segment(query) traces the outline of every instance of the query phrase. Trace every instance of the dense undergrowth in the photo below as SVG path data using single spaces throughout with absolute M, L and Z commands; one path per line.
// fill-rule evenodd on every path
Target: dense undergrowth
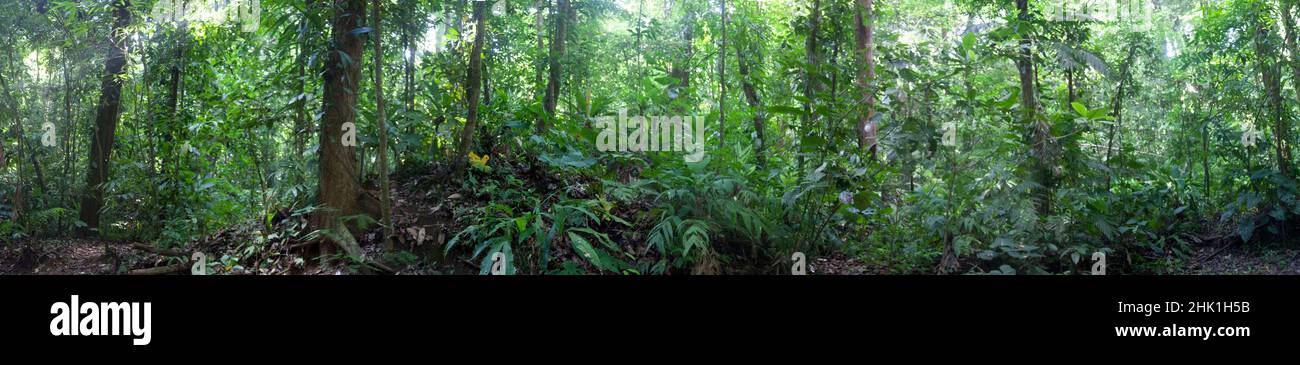
M 626 0 L 366 1 L 261 0 L 260 27 L 154 12 L 169 1 L 50 1 L 0 15 L 12 35 L 0 41 L 0 111 L 8 120 L 0 137 L 0 241 L 11 256 L 44 261 L 46 244 L 84 236 L 178 252 L 110 262 L 116 272 L 192 262 L 191 253 L 204 253 L 212 273 L 609 274 L 788 274 L 800 253 L 819 266 L 856 266 L 843 272 L 907 274 L 1090 274 L 1102 256 L 1109 274 L 1185 273 L 1228 248 L 1291 250 L 1299 221 L 1294 135 L 1300 68 L 1293 0 L 1244 0 L 1164 3 L 1137 15 L 1060 17 L 1051 1 L 909 0 L 630 1 Z M 601 149 L 607 120 L 622 115 L 700 117 L 699 151 L 639 152 Z

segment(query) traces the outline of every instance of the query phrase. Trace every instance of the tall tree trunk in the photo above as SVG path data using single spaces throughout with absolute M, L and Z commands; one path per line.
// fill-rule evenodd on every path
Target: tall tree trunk
M 685 6 L 682 25 L 683 52 L 681 57 L 674 59 L 671 65 L 669 76 L 680 81 L 676 87 L 678 91 L 677 95 L 675 99 L 683 99 L 688 97 L 688 89 L 691 84 L 691 74 L 693 66 L 692 62 L 694 50 L 694 32 L 696 16 L 695 10 L 691 5 L 683 3 L 682 5 Z M 684 113 L 681 103 L 674 103 L 674 112 L 679 114 Z
M 306 110 L 307 106 L 306 89 L 306 67 L 307 59 L 306 55 L 307 49 L 306 40 L 309 24 L 308 13 L 312 0 L 305 0 L 299 21 L 297 38 L 295 44 L 297 48 L 296 61 L 296 80 L 293 92 L 298 94 L 299 101 L 295 107 L 295 113 L 293 131 L 294 154 L 293 161 L 301 161 L 305 150 L 310 128 L 308 124 Z M 305 172 L 300 171 L 294 174 L 299 177 L 297 183 L 306 179 Z
M 1031 37 L 1022 32 L 1019 42 L 1019 51 L 1016 63 L 1020 78 L 1022 117 L 1022 123 L 1027 126 L 1034 124 L 1037 105 L 1035 95 L 1033 68 L 1033 59 L 1031 51 L 1032 43 Z M 1028 9 L 1028 0 L 1015 0 L 1022 26 L 1030 20 Z
M 403 1 L 403 10 L 405 14 L 403 18 L 403 39 L 404 79 L 404 94 L 405 108 L 408 113 L 415 109 L 415 81 L 414 77 L 415 71 L 414 64 L 415 52 L 414 37 L 412 36 L 414 24 L 410 21 L 411 13 L 416 10 L 410 7 L 410 3 Z
M 815 122 L 814 113 L 814 92 L 820 88 L 815 70 L 819 70 L 818 46 L 821 17 L 820 0 L 813 0 L 810 10 L 809 21 L 809 33 L 805 40 L 805 52 L 806 68 L 803 74 L 804 113 L 802 117 L 803 128 L 807 128 Z M 804 172 L 805 154 L 799 153 L 797 159 L 796 166 L 801 178 Z
M 1040 201 L 1038 206 L 1040 214 L 1050 213 L 1050 182 L 1052 178 L 1047 154 L 1049 149 L 1048 132 L 1045 125 L 1038 123 L 1036 116 L 1037 112 L 1036 87 L 1036 74 L 1032 49 L 1033 41 L 1028 29 L 1019 29 L 1020 36 L 1018 56 L 1016 62 L 1020 80 L 1022 116 L 1022 124 L 1029 129 L 1029 143 L 1031 153 L 1035 156 L 1034 167 L 1035 180 L 1041 185 Z M 1018 12 L 1019 26 L 1028 27 L 1031 20 L 1028 5 L 1028 0 L 1015 0 Z
M 536 6 L 537 6 L 534 22 L 534 26 L 536 33 L 536 50 L 539 54 L 535 62 L 534 87 L 534 100 L 544 105 L 545 94 L 548 87 L 544 82 L 546 69 L 550 59 L 549 52 L 544 60 L 540 55 L 541 50 L 546 49 L 545 44 L 547 30 L 545 26 L 545 16 L 550 6 L 550 0 L 537 0 Z M 542 123 L 541 118 L 539 116 L 539 123 Z
M 1295 87 L 1300 91 L 1300 52 L 1300 47 L 1298 47 L 1296 39 L 1299 35 L 1296 33 L 1294 17 L 1292 13 L 1297 5 L 1297 0 L 1285 0 L 1280 10 L 1283 22 L 1285 33 L 1285 44 L 1291 57 L 1288 63 L 1292 71 L 1293 76 L 1292 80 Z M 1285 152 L 1285 157 L 1283 162 L 1289 165 L 1292 161 L 1290 142 L 1290 123 L 1284 121 L 1284 126 L 1278 130 L 1283 133 L 1282 140 L 1285 145 L 1282 151 Z M 1300 101 L 1300 93 L 1297 93 L 1297 100 Z
M 6 134 L 0 132 L 0 171 L 7 171 L 7 162 L 4 148 L 5 142 L 5 138 Z M 6 179 L 4 183 L 14 186 L 18 185 L 11 182 Z
M 15 221 L 20 220 L 25 210 L 25 196 L 24 192 L 25 178 L 22 163 L 25 154 L 24 150 L 25 139 L 22 128 L 22 117 L 17 99 L 13 98 L 7 78 L 0 74 L 0 88 L 3 88 L 5 109 L 7 113 L 14 121 L 10 131 L 16 140 L 16 159 L 17 181 L 14 186 L 12 215 Z M 13 65 L 13 54 L 11 46 L 9 56 L 10 69 L 19 72 Z M 0 138 L 0 146 L 4 140 Z
M 545 115 L 539 120 L 538 131 L 547 129 L 547 119 L 554 118 L 558 100 L 558 96 L 561 86 L 562 76 L 561 59 L 564 55 L 565 49 L 565 40 L 567 36 L 567 26 L 570 9 L 569 0 L 558 0 L 558 6 L 553 20 L 555 24 L 550 45 L 549 64 L 549 77 L 543 101 Z M 471 59 L 477 59 L 477 55 Z
M 484 36 L 487 31 L 486 24 L 486 2 L 475 2 L 474 7 L 475 35 L 474 43 L 470 57 L 466 81 L 468 114 L 466 124 L 462 130 L 458 145 L 457 153 L 453 170 L 457 178 L 462 176 L 465 169 L 466 161 L 477 126 L 479 114 L 479 110 L 481 66 L 481 60 L 484 44 Z M 567 0 L 561 0 L 562 8 L 567 7 Z
M 857 4 L 855 18 L 855 47 L 862 65 L 858 71 L 856 82 L 862 93 L 861 101 L 866 107 L 866 111 L 860 114 L 856 128 L 860 147 L 869 151 L 871 156 L 875 156 L 877 149 L 877 124 L 872 120 L 875 113 L 875 94 L 874 82 L 875 78 L 874 61 L 874 40 L 873 33 L 874 17 L 873 0 L 856 0 Z
M 805 57 L 807 64 L 807 71 L 804 72 L 804 96 L 806 100 L 804 104 L 805 119 L 805 123 L 811 123 L 813 120 L 813 100 L 814 92 L 820 88 L 820 84 L 813 70 L 817 70 L 819 62 L 819 37 L 822 13 L 820 8 L 821 0 L 813 0 L 810 11 L 810 29 L 805 41 Z
M 377 116 L 378 142 L 378 168 L 380 176 L 381 218 L 384 234 L 383 241 L 385 250 L 391 252 L 394 248 L 392 243 L 393 229 L 391 213 L 391 205 L 390 186 L 388 167 L 388 138 L 383 90 L 383 83 L 382 14 L 382 0 L 372 0 L 373 22 L 374 57 L 373 70 Z
M 1265 86 L 1267 111 L 1268 118 L 1272 121 L 1276 162 L 1278 170 L 1285 176 L 1290 176 L 1290 154 L 1288 150 L 1289 128 L 1281 95 L 1281 75 L 1274 48 L 1264 41 L 1275 33 L 1268 24 L 1272 22 L 1259 22 L 1256 26 L 1256 30 L 1253 43 L 1259 70 L 1262 81 Z M 1256 19 L 1262 18 L 1262 14 L 1268 13 L 1269 9 L 1263 8 L 1270 5 L 1261 2 L 1256 10 L 1261 13 Z
M 1115 121 L 1111 124 L 1109 134 L 1104 162 L 1109 167 L 1115 138 L 1118 130 L 1122 125 L 1123 115 L 1122 111 L 1127 82 L 1130 76 L 1130 65 L 1134 62 L 1136 53 L 1137 44 L 1130 44 L 1128 55 L 1125 62 L 1121 68 L 1120 81 L 1113 101 L 1112 108 Z M 1110 185 L 1111 178 L 1107 177 L 1107 186 Z M 1118 147 L 1122 149 L 1122 145 Z
M 132 20 L 130 0 L 114 1 L 113 12 L 114 23 L 109 38 L 108 52 L 101 81 L 101 91 L 89 153 L 86 192 L 82 198 L 79 215 L 80 219 L 88 227 L 81 233 L 97 235 L 100 222 L 99 210 L 103 207 L 104 191 L 102 184 L 106 182 L 110 175 L 110 164 L 115 132 L 119 119 L 121 89 L 129 37 L 126 30 Z
M 638 72 L 638 79 L 633 82 L 634 85 L 640 85 L 642 81 L 647 77 L 646 72 L 643 37 L 644 29 L 644 16 L 645 0 L 639 0 L 637 17 L 635 49 L 636 53 Z M 638 100 L 638 107 L 639 115 L 645 115 L 646 102 L 643 100 Z
M 325 230 L 335 229 L 341 217 L 353 215 L 358 211 L 358 190 L 355 144 L 344 142 L 344 125 L 354 128 L 350 131 L 355 133 L 356 109 L 362 42 L 358 34 L 352 31 L 358 28 L 366 13 L 364 0 L 333 0 L 333 15 L 331 32 L 333 49 L 329 52 L 323 80 L 324 89 L 323 110 L 319 134 L 319 166 L 318 203 L 323 207 L 312 216 L 314 228 Z M 333 252 L 333 246 L 324 243 L 321 247 L 321 259 L 326 261 Z
M 742 53 L 741 47 L 737 47 L 736 54 L 737 54 L 738 70 L 741 76 L 742 88 L 746 98 L 747 103 L 754 113 L 753 122 L 753 126 L 755 130 L 755 136 L 754 151 L 757 162 L 760 167 L 766 167 L 765 144 L 764 132 L 765 128 L 765 112 L 762 108 L 760 99 L 755 87 L 752 82 L 749 69 L 749 62 Z
M 1076 66 L 1068 68 L 1065 71 L 1067 82 L 1067 102 L 1063 109 L 1068 112 L 1072 109 L 1071 105 L 1076 99 L 1076 69 L 1080 66 Z M 1077 35 L 1078 30 L 1076 28 L 1080 26 L 1076 24 L 1075 28 L 1067 29 L 1066 34 L 1067 42 L 1070 47 L 1076 46 L 1078 36 Z
M 14 132 L 18 142 L 17 145 L 18 157 L 17 161 L 21 161 L 25 158 L 31 165 L 36 176 L 34 186 L 42 192 L 45 188 L 44 170 L 30 141 L 26 138 L 22 123 L 23 117 L 21 113 L 20 100 L 15 98 L 6 79 L 0 76 L 0 83 L 9 106 L 10 115 L 14 118 Z M 15 58 L 13 52 L 13 48 L 9 48 L 9 69 L 15 72 L 21 71 L 15 65 Z M 25 90 L 21 77 L 16 79 L 18 83 L 17 88 L 21 90 Z M 21 182 L 26 180 L 20 165 L 18 172 Z M 36 110 L 44 110 L 39 105 Z M 35 81 L 39 84 L 39 79 Z
M 177 26 L 173 35 L 173 52 L 168 69 L 167 92 L 164 102 L 166 107 L 163 137 L 168 144 L 170 152 L 165 152 L 163 159 L 163 175 L 171 182 L 166 189 L 171 203 L 179 205 L 181 196 L 181 187 L 179 174 L 182 169 L 183 160 L 185 155 L 173 141 L 179 140 L 183 141 L 188 139 L 185 126 L 181 125 L 178 112 L 183 80 L 183 66 L 185 59 L 185 44 L 188 33 L 188 21 L 181 20 Z M 159 221 L 164 217 L 158 216 Z
M 720 148 L 725 148 L 726 144 L 726 90 L 725 63 L 727 44 L 727 25 L 728 19 L 727 4 L 727 0 L 719 0 L 720 12 L 721 12 L 720 27 L 721 32 L 720 43 L 718 54 L 718 70 L 720 89 L 720 93 L 718 102 L 719 112 L 719 138 Z
M 72 97 L 73 89 L 71 85 L 70 74 L 71 62 L 68 48 L 64 48 L 61 53 L 63 64 L 63 80 L 65 123 L 64 131 L 65 135 L 62 142 L 64 155 L 63 174 L 63 182 L 61 185 L 60 200 L 66 202 L 66 198 L 70 189 L 72 178 L 70 167 L 73 163 L 71 151 L 71 146 L 75 136 L 74 122 L 72 114 Z M 70 38 L 65 27 L 64 33 L 65 39 Z M 0 166 L 4 166 L 1 162 Z

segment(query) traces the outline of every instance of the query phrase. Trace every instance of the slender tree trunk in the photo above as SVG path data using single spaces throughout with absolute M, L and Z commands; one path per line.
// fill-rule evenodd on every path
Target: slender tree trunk
M 1064 109 L 1068 112 L 1072 109 L 1071 105 L 1076 99 L 1076 67 L 1072 67 L 1065 70 L 1067 82 L 1067 102 Z M 1066 36 L 1068 44 L 1072 47 L 1076 45 L 1077 40 L 1076 29 L 1069 29 Z
M 810 10 L 809 21 L 809 33 L 805 40 L 805 53 L 806 69 L 803 73 L 803 79 L 804 113 L 802 117 L 802 125 L 807 128 L 815 123 L 814 110 L 814 91 L 819 90 L 820 86 L 815 71 L 821 69 L 818 67 L 819 61 L 818 53 L 819 47 L 819 38 L 821 17 L 820 0 L 813 0 Z M 802 180 L 805 163 L 805 154 L 799 153 L 797 159 L 796 166 Z
M 1265 39 L 1273 35 L 1273 30 L 1265 21 L 1256 25 L 1256 32 L 1253 42 L 1261 78 L 1265 86 L 1267 111 L 1266 112 L 1274 130 L 1274 145 L 1278 171 L 1285 176 L 1290 176 L 1290 154 L 1287 147 L 1289 136 L 1289 124 L 1286 120 L 1281 94 L 1280 66 L 1276 61 L 1275 49 L 1265 43 Z M 1259 8 L 1258 11 L 1266 13 L 1268 9 Z M 1256 4 L 1264 8 L 1267 4 Z
M 1136 44 L 1132 44 L 1129 48 L 1129 52 L 1125 62 L 1121 68 L 1120 80 L 1112 106 L 1113 114 L 1116 120 L 1111 124 L 1104 162 L 1108 167 L 1110 166 L 1111 154 L 1114 148 L 1113 144 L 1119 129 L 1122 125 L 1123 115 L 1122 111 L 1126 86 L 1128 80 L 1130 75 L 1130 66 L 1135 59 Z M 1107 186 L 1110 185 L 1111 178 L 1107 177 Z
M 820 84 L 813 70 L 818 70 L 819 58 L 819 37 L 822 13 L 820 8 L 821 0 L 813 0 L 810 11 L 810 30 L 805 42 L 805 56 L 808 70 L 804 72 L 804 96 L 807 101 L 804 103 L 805 119 L 805 123 L 810 123 L 814 120 L 813 113 L 813 100 L 814 92 L 820 88 Z
M 746 98 L 747 103 L 754 113 L 753 122 L 753 126 L 755 130 L 755 136 L 754 151 L 757 162 L 760 167 L 766 167 L 765 144 L 764 132 L 765 130 L 765 112 L 762 108 L 761 102 L 756 89 L 751 80 L 749 68 L 749 62 L 742 53 L 741 47 L 737 47 L 736 54 L 737 54 L 738 70 L 741 76 L 742 88 Z
M 355 133 L 356 109 L 362 42 L 353 30 L 359 28 L 365 13 L 365 0 L 333 0 L 332 43 L 333 49 L 329 52 L 323 81 L 324 87 L 323 110 L 319 135 L 319 167 L 318 202 L 322 207 L 312 216 L 314 228 L 325 230 L 335 229 L 341 218 L 356 214 L 359 188 L 357 178 L 355 144 L 345 142 L 344 127 L 349 127 L 351 133 Z M 321 247 L 321 258 L 324 262 L 333 252 L 333 246 L 324 243 Z
M 1296 31 L 1294 18 L 1292 13 L 1297 5 L 1297 0 L 1285 0 L 1281 8 L 1279 9 L 1282 17 L 1285 34 L 1285 44 L 1290 55 L 1290 59 L 1287 63 L 1290 67 L 1292 71 L 1292 80 L 1295 87 L 1300 91 L 1300 47 L 1297 46 L 1296 38 L 1299 36 Z M 1290 123 L 1283 119 L 1284 125 L 1278 130 L 1284 135 L 1280 137 L 1284 144 L 1282 151 L 1284 154 L 1284 163 L 1289 166 L 1292 161 L 1291 151 L 1290 128 Z M 1297 94 L 1297 100 L 1300 101 L 1300 94 Z M 1290 172 L 1289 168 L 1285 171 Z
M 4 148 L 5 142 L 5 138 L 6 134 L 0 132 L 0 171 L 7 171 L 7 162 L 5 153 Z M 12 186 L 17 186 L 18 184 L 11 182 L 6 179 L 4 183 L 9 184 Z
M 188 140 L 186 129 L 180 122 L 178 111 L 183 81 L 183 66 L 185 59 L 185 44 L 188 31 L 188 22 L 182 20 L 175 30 L 173 42 L 173 53 L 168 70 L 167 88 L 168 92 L 164 101 L 166 109 L 165 116 L 165 124 L 164 139 L 168 142 L 169 152 L 165 152 L 163 160 L 163 168 L 164 176 L 171 182 L 166 190 L 170 193 L 170 202 L 176 204 L 180 203 L 181 193 L 179 173 L 182 169 L 183 159 L 185 155 L 173 141 L 180 140 Z
M 548 87 L 545 83 L 545 73 L 550 60 L 548 52 L 546 59 L 542 58 L 540 53 L 542 49 L 547 49 L 545 45 L 547 30 L 545 26 L 545 17 L 550 7 L 550 0 L 537 0 L 536 6 L 537 6 L 534 22 L 534 26 L 536 33 L 536 51 L 538 55 L 535 62 L 534 87 L 534 100 L 540 104 L 544 105 L 546 91 Z M 539 123 L 542 123 L 541 118 L 539 116 Z
M 132 20 L 130 0 L 114 1 L 113 12 L 114 23 L 109 38 L 109 44 L 104 73 L 101 80 L 101 93 L 95 119 L 94 131 L 89 152 L 88 169 L 86 180 L 86 193 L 83 195 L 79 215 L 81 220 L 88 228 L 81 233 L 98 235 L 100 220 L 99 210 L 103 207 L 104 191 L 102 184 L 106 182 L 110 175 L 110 164 L 113 148 L 115 131 L 119 120 L 121 89 L 129 37 L 126 30 Z
M 1201 118 L 1202 128 L 1202 163 L 1204 182 L 1204 197 L 1208 199 L 1210 196 L 1211 178 L 1208 160 L 1209 155 L 1208 152 L 1208 134 L 1209 120 L 1198 113 L 1198 118 Z
M 484 44 L 484 37 L 487 32 L 486 23 L 486 4 L 482 2 L 474 2 L 475 37 L 468 68 L 466 81 L 468 114 L 466 124 L 462 130 L 458 145 L 457 153 L 453 170 L 457 178 L 461 177 L 464 173 L 467 155 L 470 151 L 471 143 L 474 138 L 479 116 L 479 110 L 481 66 L 481 61 Z M 567 0 L 561 0 L 561 7 L 567 7 Z
M 726 148 L 726 90 L 725 63 L 727 44 L 727 25 L 728 19 L 727 4 L 727 0 L 719 0 L 721 16 L 720 25 L 721 34 L 718 55 L 718 70 L 720 89 L 720 93 L 718 102 L 719 112 L 719 138 L 720 148 Z
M 862 93 L 860 102 L 866 106 L 866 112 L 860 113 L 856 128 L 860 147 L 869 151 L 871 156 L 875 156 L 877 148 L 877 124 L 872 120 L 874 116 L 875 96 L 874 80 L 875 80 L 874 60 L 873 13 L 874 15 L 873 0 L 856 0 L 857 5 L 855 19 L 855 45 L 862 67 L 858 70 L 856 82 Z
M 410 20 L 411 16 L 409 13 L 403 16 L 403 36 L 404 82 L 404 98 L 407 112 L 415 111 L 415 80 L 414 76 L 415 72 L 414 62 L 415 58 L 415 50 L 414 37 L 412 36 L 414 25 Z M 403 1 L 403 12 L 412 12 L 416 9 L 410 8 L 410 3 Z
M 373 70 L 377 116 L 378 142 L 378 159 L 380 179 L 381 216 L 384 233 L 383 241 L 385 250 L 390 252 L 394 249 L 392 241 L 393 231 L 391 212 L 391 206 L 390 185 L 388 169 L 388 138 L 383 90 L 382 10 L 382 0 L 372 0 L 373 22 L 374 57 Z
M 561 58 L 564 57 L 565 47 L 565 40 L 567 36 L 567 27 L 570 9 L 570 0 L 558 0 L 557 9 L 553 20 L 555 24 L 550 45 L 549 64 L 549 77 L 543 101 L 545 115 L 539 121 L 538 127 L 539 131 L 547 129 L 547 120 L 555 117 L 555 115 L 562 78 Z
M 4 95 L 9 105 L 9 110 L 14 120 L 14 132 L 18 141 L 17 145 L 18 157 L 17 161 L 21 161 L 25 158 L 31 165 L 36 176 L 34 186 L 42 192 L 45 188 L 44 169 L 36 155 L 36 151 L 32 146 L 30 141 L 26 138 L 22 123 L 23 117 L 21 113 L 21 100 L 15 98 L 6 79 L 0 76 L 0 85 L 3 89 Z M 9 69 L 18 73 L 19 69 L 15 67 L 15 59 L 12 48 L 9 48 Z M 18 82 L 17 89 L 26 90 L 20 78 L 15 78 Z M 20 180 L 26 180 L 20 165 L 19 171 Z M 36 110 L 42 110 L 41 106 L 36 106 Z M 39 84 L 39 79 L 35 81 Z
M 694 32 L 696 16 L 695 10 L 690 5 L 682 4 L 686 7 L 682 24 L 683 52 L 681 57 L 674 60 L 672 63 L 669 76 L 679 81 L 676 88 L 678 92 L 676 97 L 671 99 L 681 99 L 685 100 L 688 96 L 688 90 L 691 84 L 691 74 L 693 66 L 692 62 L 694 50 Z M 682 104 L 678 103 L 674 103 L 673 109 L 676 113 L 680 114 L 684 112 Z
M 10 90 L 7 78 L 0 74 L 0 85 L 3 89 L 4 95 L 4 102 L 7 114 L 12 118 L 14 122 L 10 132 L 16 137 L 16 158 L 17 182 L 14 186 L 13 205 L 13 216 L 15 221 L 20 220 L 25 211 L 25 196 L 24 192 L 25 180 L 24 171 L 21 164 L 25 154 L 24 149 L 25 139 L 22 128 L 22 115 L 18 104 L 18 100 L 14 98 Z M 10 48 L 9 57 L 10 69 L 17 70 L 13 68 L 13 57 L 12 48 Z
M 73 90 L 70 79 L 70 72 L 71 64 L 69 54 L 69 50 L 65 48 L 62 53 L 63 67 L 63 78 L 65 123 L 64 130 L 65 135 L 62 141 L 64 157 L 63 172 L 63 182 L 61 185 L 60 197 L 61 201 L 65 201 L 72 181 L 71 170 L 72 161 L 71 146 L 75 136 L 74 122 L 72 114 L 72 96 Z M 65 28 L 65 37 L 69 37 Z
M 309 24 L 308 13 L 309 9 L 312 5 L 311 0 L 307 0 L 300 15 L 297 38 L 295 44 L 297 48 L 296 62 L 296 80 L 293 91 L 299 95 L 299 101 L 295 107 L 295 116 L 293 130 L 294 155 L 293 160 L 301 162 L 305 151 L 310 129 L 308 124 L 306 111 L 307 105 L 306 91 L 307 36 Z M 305 172 L 300 171 L 295 174 L 300 182 L 306 179 Z
M 1031 51 L 1032 42 L 1031 38 L 1027 35 L 1022 34 L 1019 43 L 1019 54 L 1016 60 L 1020 78 L 1022 117 L 1022 123 L 1029 127 L 1034 123 L 1037 105 L 1036 103 L 1033 70 L 1033 59 Z M 1019 19 L 1023 22 L 1029 22 L 1028 5 L 1028 0 L 1015 0 L 1019 14 Z
M 1042 185 L 1039 206 L 1039 214 L 1047 214 L 1050 210 L 1050 182 L 1052 178 L 1048 161 L 1048 132 L 1045 126 L 1037 122 L 1036 75 L 1032 50 L 1033 42 L 1032 37 L 1027 29 L 1020 29 L 1019 51 L 1016 63 L 1020 78 L 1022 117 L 1022 124 L 1029 129 L 1029 139 L 1030 151 L 1035 157 L 1034 178 Z M 1015 0 L 1021 26 L 1028 26 L 1031 19 L 1028 6 L 1028 0 Z

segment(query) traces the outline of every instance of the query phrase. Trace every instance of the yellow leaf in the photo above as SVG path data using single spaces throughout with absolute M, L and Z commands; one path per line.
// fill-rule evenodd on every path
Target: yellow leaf
M 488 169 L 487 163 L 490 158 L 489 154 L 481 156 L 471 151 L 468 156 L 470 160 L 472 166 L 478 169 L 483 170 Z

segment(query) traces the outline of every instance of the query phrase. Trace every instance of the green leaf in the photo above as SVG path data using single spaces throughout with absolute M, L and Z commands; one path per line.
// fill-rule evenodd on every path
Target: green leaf
M 607 268 L 607 264 L 603 261 L 601 256 L 594 247 L 590 244 L 588 240 L 584 238 L 580 235 L 574 232 L 568 232 L 568 236 L 576 253 L 598 268 L 603 270 Z
M 967 32 L 963 35 L 962 42 L 960 48 L 964 53 L 968 53 L 973 50 L 976 40 L 976 36 L 974 32 Z
M 1074 102 L 1070 104 L 1074 110 L 1081 116 L 1086 118 L 1090 116 L 1089 109 L 1080 102 Z

